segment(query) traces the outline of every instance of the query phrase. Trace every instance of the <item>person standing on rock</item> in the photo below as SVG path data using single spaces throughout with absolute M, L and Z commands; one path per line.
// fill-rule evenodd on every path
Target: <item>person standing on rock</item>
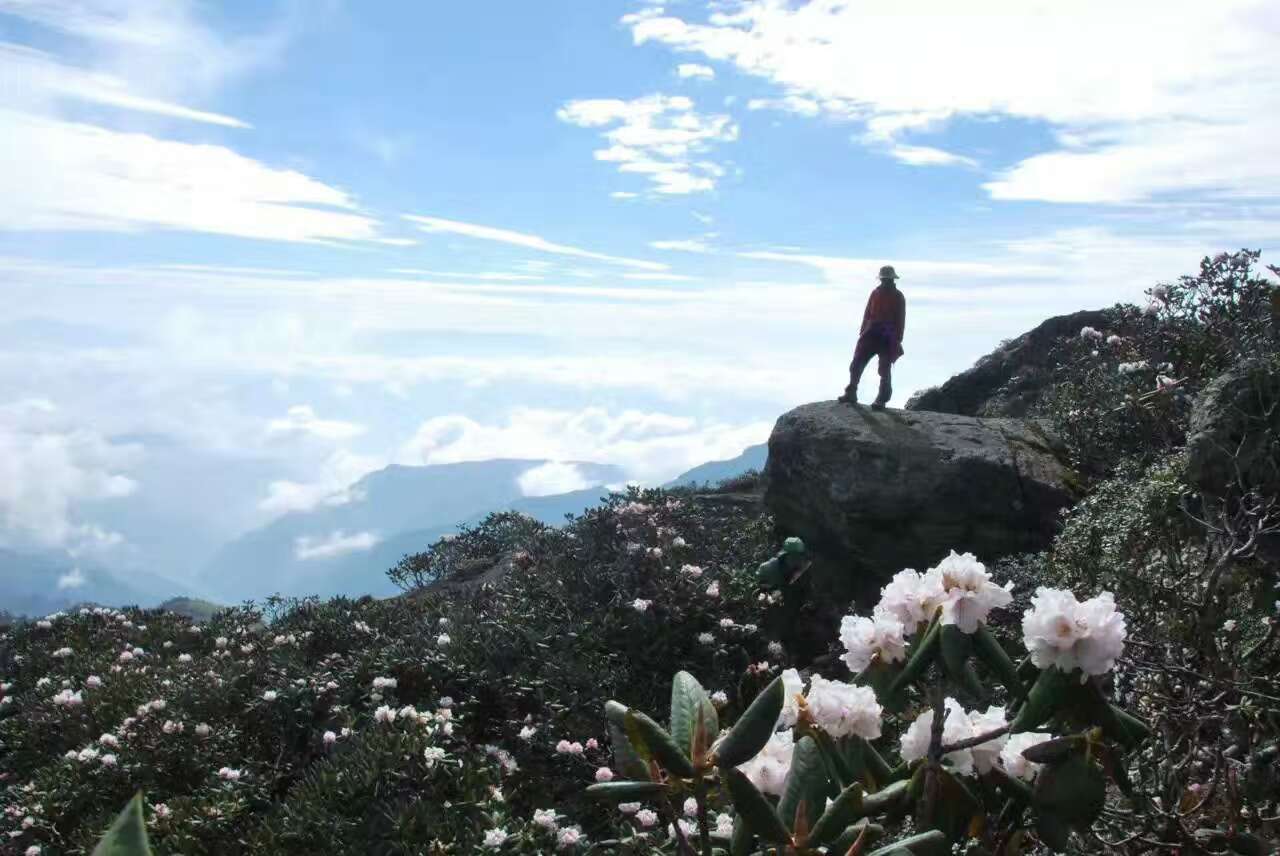
M 902 345 L 905 327 L 905 298 L 896 285 L 897 276 L 893 267 L 886 265 L 879 270 L 880 285 L 873 290 L 867 302 L 858 340 L 850 367 L 850 382 L 838 401 L 849 404 L 856 404 L 859 381 L 867 365 L 873 357 L 878 357 L 879 391 L 871 406 L 873 410 L 882 410 L 892 395 L 891 373 L 892 365 L 904 352 Z

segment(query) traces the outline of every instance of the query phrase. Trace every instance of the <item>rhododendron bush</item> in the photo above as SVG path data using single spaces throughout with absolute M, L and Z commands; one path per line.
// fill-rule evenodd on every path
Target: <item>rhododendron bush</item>
M 784 669 L 751 698 L 739 698 L 740 714 L 732 726 L 721 728 L 722 711 L 689 671 L 674 677 L 667 728 L 636 709 L 611 701 L 605 709 L 620 775 L 587 787 L 587 792 L 608 802 L 644 802 L 669 826 L 669 853 L 947 853 L 958 844 L 972 852 L 1020 853 L 1034 841 L 1058 851 L 1070 844 L 1073 830 L 1092 843 L 1091 824 L 1103 810 L 1110 790 L 1132 805 L 1135 796 L 1126 773 L 1129 754 L 1149 736 L 1148 726 L 1108 698 L 1104 682 L 1125 647 L 1125 618 L 1106 591 L 1081 602 L 1072 592 L 1040 588 L 1022 619 L 1022 665 L 1016 665 L 988 627 L 988 618 L 1012 602 L 1011 584 L 996 582 L 974 555 L 952 553 L 923 573 L 904 569 L 885 586 L 870 616 L 849 615 L 842 622 L 838 640 L 847 674 L 823 676 L 818 670 Z

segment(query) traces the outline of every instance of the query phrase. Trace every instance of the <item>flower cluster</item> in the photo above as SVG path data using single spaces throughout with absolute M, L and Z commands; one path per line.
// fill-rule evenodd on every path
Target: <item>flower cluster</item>
M 1100 675 L 1109 672 L 1123 652 L 1127 631 L 1124 615 L 1117 610 L 1110 591 L 1080 603 L 1071 591 L 1040 587 L 1032 598 L 1032 608 L 1023 615 L 1022 626 L 1024 644 L 1034 664 L 1041 669 L 1056 667 L 1065 672 L 1080 669 L 1082 682 L 1090 675 Z

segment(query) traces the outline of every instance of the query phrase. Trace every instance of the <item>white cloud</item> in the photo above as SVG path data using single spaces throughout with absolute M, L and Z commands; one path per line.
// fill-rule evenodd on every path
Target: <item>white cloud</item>
M 618 164 L 619 171 L 647 176 L 658 194 L 680 195 L 713 190 L 725 171 L 721 165 L 702 156 L 715 144 L 735 141 L 738 137 L 738 127 L 727 114 L 699 114 L 688 97 L 656 94 L 625 101 L 620 99 L 589 99 L 570 101 L 556 113 L 566 123 L 588 128 L 608 128 L 601 133 L 609 145 L 594 152 L 596 160 Z
M 248 123 L 236 118 L 216 113 L 194 109 L 159 99 L 143 96 L 130 91 L 127 82 L 112 75 L 87 70 L 64 64 L 48 54 L 28 47 L 0 42 L 0 77 L 8 81 L 5 100 L 35 106 L 48 99 L 64 99 L 89 102 L 116 108 L 153 114 L 168 117 L 235 128 L 249 128 Z
M 421 276 L 447 280 L 518 281 L 540 281 L 545 278 L 539 275 L 497 272 L 490 272 L 468 273 L 448 272 L 411 268 L 398 268 L 389 270 L 389 273 L 413 276 Z
M 87 579 L 79 567 L 75 567 L 70 571 L 59 576 L 57 580 L 56 585 L 58 590 L 76 589 L 81 587 L 86 584 Z
M 914 166 L 938 166 L 961 165 L 977 167 L 977 163 L 974 159 L 933 147 L 901 144 L 896 144 L 889 148 L 888 153 L 896 160 Z
M 890 4 L 818 0 L 802 4 L 770 0 L 733 0 L 701 20 L 663 12 L 625 17 L 636 44 L 655 43 L 723 62 L 778 86 L 779 96 L 752 101 L 753 108 L 775 107 L 806 115 L 867 123 L 866 143 L 885 145 L 904 134 L 936 129 L 950 118 L 1012 119 L 1045 122 L 1059 131 L 1057 150 L 1027 158 L 987 186 L 994 198 L 1113 203 L 1155 198 L 1180 191 L 1280 195 L 1280 164 L 1270 151 L 1280 128 L 1280 71 L 1272 47 L 1280 30 L 1280 10 L 1271 0 L 1224 0 L 1216 3 L 1089 0 L 1066 4 L 1037 0 L 1012 6 L 999 0 L 958 5 L 942 0 L 915 3 L 910 15 Z M 903 57 L 902 46 L 911 45 L 911 58 Z
M 693 239 L 679 239 L 651 241 L 649 245 L 655 249 L 696 253 L 710 253 L 713 249 L 701 238 Z
M 461 414 L 434 418 L 423 423 L 401 450 L 399 459 L 408 464 L 430 464 L 482 460 L 499 457 L 543 458 L 555 461 L 579 460 L 618 465 L 631 476 L 647 483 L 659 483 L 703 462 L 733 457 L 750 445 L 764 441 L 772 427 L 772 421 L 731 424 L 663 413 L 632 410 L 613 412 L 596 406 L 577 410 L 518 408 L 511 410 L 503 423 L 483 423 Z
M 133 494 L 139 487 L 136 481 L 123 473 L 136 462 L 141 446 L 117 444 L 93 430 L 79 426 L 47 400 L 23 400 L 0 407 L 0 540 L 72 549 L 104 547 L 119 543 L 119 536 L 80 518 L 78 506 L 85 501 L 119 499 Z
M 710 80 L 714 79 L 715 73 L 714 69 L 707 65 L 694 63 L 683 63 L 678 65 L 676 71 L 678 76 L 682 79 L 692 79 Z
M 529 497 L 547 496 L 567 493 L 588 488 L 599 483 L 586 478 L 579 467 L 571 463 L 553 461 L 531 468 L 520 475 L 516 481 L 523 495 Z
M 320 419 L 311 405 L 295 405 L 288 408 L 286 417 L 268 420 L 267 431 L 268 435 L 307 435 L 327 440 L 343 440 L 358 436 L 366 431 L 366 426 L 348 421 Z
M 221 146 L 185 143 L 0 109 L 0 138 L 5 139 L 6 155 L 0 162 L 0 194 L 7 202 L 0 210 L 0 229 L 23 230 L 35 229 L 133 231 L 150 228 L 175 229 L 282 241 L 375 240 L 378 222 L 356 211 L 352 199 L 344 192 L 293 170 L 273 168 Z
M 355 552 L 367 551 L 378 544 L 382 538 L 371 531 L 348 534 L 342 530 L 336 530 L 324 536 L 301 536 L 295 539 L 294 554 L 298 560 L 328 559 Z
M 476 239 L 503 243 L 548 253 L 603 261 L 624 266 L 648 270 L 665 270 L 667 265 L 659 263 L 610 255 L 552 242 L 536 235 L 476 224 L 418 215 L 403 215 L 406 219 L 418 226 L 423 232 L 456 234 Z
M 312 481 L 277 480 L 267 484 L 267 496 L 258 503 L 259 510 L 271 514 L 281 514 L 307 511 L 323 506 L 343 505 L 363 500 L 363 496 L 355 484 L 362 477 L 385 466 L 387 461 L 375 456 L 361 455 L 339 448 L 330 454 L 318 465 Z
M 637 198 L 641 195 L 634 192 L 624 191 L 614 191 L 610 193 L 610 197 L 619 200 L 628 200 Z

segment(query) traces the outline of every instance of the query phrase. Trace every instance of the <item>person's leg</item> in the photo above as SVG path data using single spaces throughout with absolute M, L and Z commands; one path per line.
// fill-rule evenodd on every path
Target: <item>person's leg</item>
M 857 391 L 861 376 L 874 354 L 874 349 L 865 338 L 860 338 L 856 346 L 852 361 L 850 365 L 850 379 L 849 383 L 840 399 L 849 403 L 857 403 Z
M 878 372 L 880 380 L 878 393 L 873 406 L 879 409 L 884 407 L 890 399 L 892 394 L 892 384 L 891 379 L 892 359 L 888 349 L 881 351 L 878 356 Z

